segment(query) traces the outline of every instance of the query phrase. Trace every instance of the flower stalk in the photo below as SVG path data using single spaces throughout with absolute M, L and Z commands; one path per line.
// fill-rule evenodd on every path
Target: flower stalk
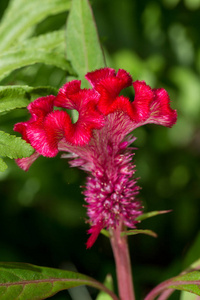
M 133 281 L 132 274 L 130 258 L 128 246 L 127 235 L 123 236 L 121 235 L 122 229 L 123 224 L 120 224 L 116 229 L 112 230 L 111 241 L 112 248 L 114 256 L 116 267 L 117 278 L 119 294 L 121 300 L 135 300 Z

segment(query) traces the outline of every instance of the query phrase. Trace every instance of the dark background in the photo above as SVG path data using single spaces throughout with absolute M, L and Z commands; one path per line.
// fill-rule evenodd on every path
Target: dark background
M 173 209 L 171 213 L 144 221 L 138 228 L 150 228 L 159 234 L 157 239 L 142 235 L 130 237 L 130 248 L 137 299 L 142 299 L 150 289 L 163 280 L 176 275 L 186 267 L 188 263 L 199 258 L 200 242 L 198 238 L 200 223 L 200 166 L 199 162 L 200 146 L 200 74 L 200 3 L 196 0 L 168 0 L 152 1 L 126 0 L 122 1 L 94 0 L 92 5 L 101 41 L 105 51 L 108 67 L 123 68 L 130 72 L 134 79 L 144 80 L 154 88 L 165 87 L 169 93 L 172 101 L 171 106 L 178 111 L 178 122 L 172 129 L 150 125 L 135 130 L 137 151 L 135 157 L 137 169 L 136 177 L 140 177 L 139 184 L 142 188 L 140 196 L 146 211 Z M 92 249 L 86 251 L 87 232 L 88 227 L 85 223 L 86 213 L 80 187 L 85 181 L 85 176 L 82 171 L 69 168 L 67 161 L 61 160 L 59 156 L 53 159 L 39 158 L 27 173 L 19 169 L 13 160 L 6 159 L 9 166 L 5 173 L 0 173 L 0 261 L 26 262 L 50 267 L 74 269 L 103 281 L 109 271 L 115 279 L 115 268 L 109 242 L 106 237 L 100 236 Z M 39 64 L 15 72 L 1 84 L 28 84 L 33 86 L 52 85 L 58 88 L 66 81 L 64 72 L 56 68 Z M 13 124 L 28 118 L 27 110 L 20 109 L 0 117 L 0 129 L 12 133 Z M 36 35 L 65 26 L 66 14 L 50 17 L 35 28 Z M 66 291 L 57 294 L 51 299 L 72 299 Z M 0 17 L 8 2 L 0 0 Z M 196 246 L 188 259 L 184 259 L 196 239 Z M 73 296 L 75 300 L 87 300 L 91 298 L 80 296 Z M 89 289 L 93 300 L 97 291 Z M 178 299 L 178 293 L 170 299 Z

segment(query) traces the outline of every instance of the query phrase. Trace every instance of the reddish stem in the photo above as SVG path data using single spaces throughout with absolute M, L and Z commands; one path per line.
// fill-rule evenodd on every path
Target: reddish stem
M 135 300 L 134 290 L 130 259 L 128 246 L 127 237 L 128 236 L 121 236 L 122 229 L 122 225 L 119 225 L 116 229 L 112 231 L 111 238 L 111 243 L 114 255 L 116 267 L 118 286 L 120 300 Z

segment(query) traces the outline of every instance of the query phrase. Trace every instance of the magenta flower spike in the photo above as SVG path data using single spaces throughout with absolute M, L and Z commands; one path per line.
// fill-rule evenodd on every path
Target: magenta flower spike
M 20 132 L 25 140 L 32 145 L 36 152 L 30 157 L 17 160 L 18 165 L 26 171 L 39 155 L 50 157 L 56 156 L 59 151 L 64 152 L 61 157 L 69 159 L 70 165 L 84 170 L 87 174 L 87 178 L 84 193 L 87 209 L 88 221 L 91 227 L 88 232 L 91 234 L 87 242 L 87 248 L 92 246 L 102 229 L 114 230 L 119 226 L 135 228 L 137 222 L 136 218 L 142 213 L 142 206 L 136 197 L 139 192 L 137 181 L 134 177 L 135 167 L 132 160 L 134 153 L 131 145 L 135 139 L 130 133 L 137 127 L 150 123 L 171 127 L 176 121 L 177 116 L 176 111 L 171 109 L 169 96 L 164 89 L 151 89 L 145 82 L 139 81 L 133 82 L 129 73 L 121 69 L 116 73 L 112 68 L 105 68 L 88 73 L 85 78 L 91 83 L 92 89 L 81 89 L 81 82 L 76 80 L 66 83 L 59 91 L 57 96 L 49 96 L 40 98 L 31 103 L 28 107 L 31 117 L 29 121 L 16 124 L 14 130 Z M 132 102 L 126 97 L 120 94 L 123 89 L 132 85 L 135 91 L 135 97 Z M 74 124 L 65 109 L 78 111 L 78 119 Z

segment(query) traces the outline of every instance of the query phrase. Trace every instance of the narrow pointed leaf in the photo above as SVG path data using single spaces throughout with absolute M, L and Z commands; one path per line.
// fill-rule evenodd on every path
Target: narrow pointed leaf
M 186 291 L 194 294 L 200 296 L 200 270 L 194 270 L 184 274 L 182 274 L 178 276 L 165 281 L 156 287 L 146 296 L 145 300 L 152 300 L 156 299 L 157 296 L 161 294 L 164 295 L 168 294 L 170 295 L 174 289 L 175 290 Z M 168 292 L 166 291 L 169 290 Z
M 47 52 L 43 50 L 25 49 L 23 50 L 18 50 L 11 52 L 9 52 L 0 56 L 0 80 L 1 80 L 8 75 L 13 71 L 19 68 L 23 67 L 37 63 L 44 63 L 49 65 L 53 65 L 64 70 L 68 72 L 69 74 L 74 75 L 74 72 L 69 62 L 65 59 L 64 55 L 61 54 L 56 52 Z
M 121 234 L 121 236 L 129 235 L 144 234 L 154 237 L 157 237 L 157 234 L 151 230 L 145 229 L 147 230 L 139 229 L 135 229 L 133 230 L 123 231 Z
M 118 300 L 118 298 L 108 289 L 103 285 L 95 280 L 85 275 L 78 273 L 62 270 L 36 266 L 28 264 L 16 263 L 0 263 L 0 299 L 7 299 L 12 300 L 16 299 L 25 300 L 29 299 L 34 300 L 45 299 L 52 296 L 60 291 L 78 286 L 84 285 L 88 285 L 107 292 L 113 300 Z
M 24 34 L 27 31 L 32 27 L 46 18 L 47 16 L 56 14 L 62 12 L 67 11 L 70 7 L 70 0 L 43 0 L 42 2 L 39 0 L 30 1 L 24 0 L 13 0 L 8 7 L 5 16 L 2 21 L 0 25 L 0 48 L 1 52 L 8 49 L 20 41 L 20 39 Z
M 0 172 L 4 172 L 7 168 L 7 164 L 4 162 L 2 158 L 0 158 Z
M 9 134 L 2 131 L 0 131 L 0 156 L 8 157 L 12 159 L 22 158 L 23 157 L 27 157 L 34 153 L 34 149 L 31 147 L 32 146 L 22 139 L 13 135 L 9 135 Z
M 57 93 L 57 89 L 52 87 L 37 87 L 23 86 L 19 86 L 15 85 L 17 86 L 0 86 L 0 113 L 7 111 L 9 111 L 16 108 L 22 108 L 27 106 L 30 102 L 36 98 L 50 94 L 56 95 Z
M 200 270 L 198 270 L 196 271 L 190 272 L 184 275 L 177 276 L 174 280 L 170 285 L 170 288 L 174 289 L 181 290 L 196 294 L 196 295 L 200 296 Z
M 110 238 L 110 234 L 108 230 L 104 229 L 101 230 L 101 234 L 102 234 L 107 237 Z
M 143 214 L 136 218 L 137 221 L 142 221 L 148 218 L 150 218 L 161 214 L 165 214 L 171 212 L 171 210 L 164 210 L 162 211 L 154 211 L 146 213 Z
M 200 257 L 200 231 L 199 231 L 193 242 L 190 246 L 184 258 L 183 264 L 185 268 L 188 268 L 188 266 L 191 266 L 191 268 L 196 268 L 196 265 L 200 265 L 200 260 L 196 260 Z M 193 263 L 195 260 L 195 264 Z
M 95 22 L 91 8 L 88 0 L 73 0 L 71 9 L 69 15 L 67 24 L 66 43 L 67 49 L 66 47 L 67 58 L 71 61 L 72 65 L 79 77 L 83 82 L 83 86 L 87 86 L 88 84 L 84 77 L 87 72 L 100 68 L 105 67 L 105 62 L 103 53 L 100 44 Z

